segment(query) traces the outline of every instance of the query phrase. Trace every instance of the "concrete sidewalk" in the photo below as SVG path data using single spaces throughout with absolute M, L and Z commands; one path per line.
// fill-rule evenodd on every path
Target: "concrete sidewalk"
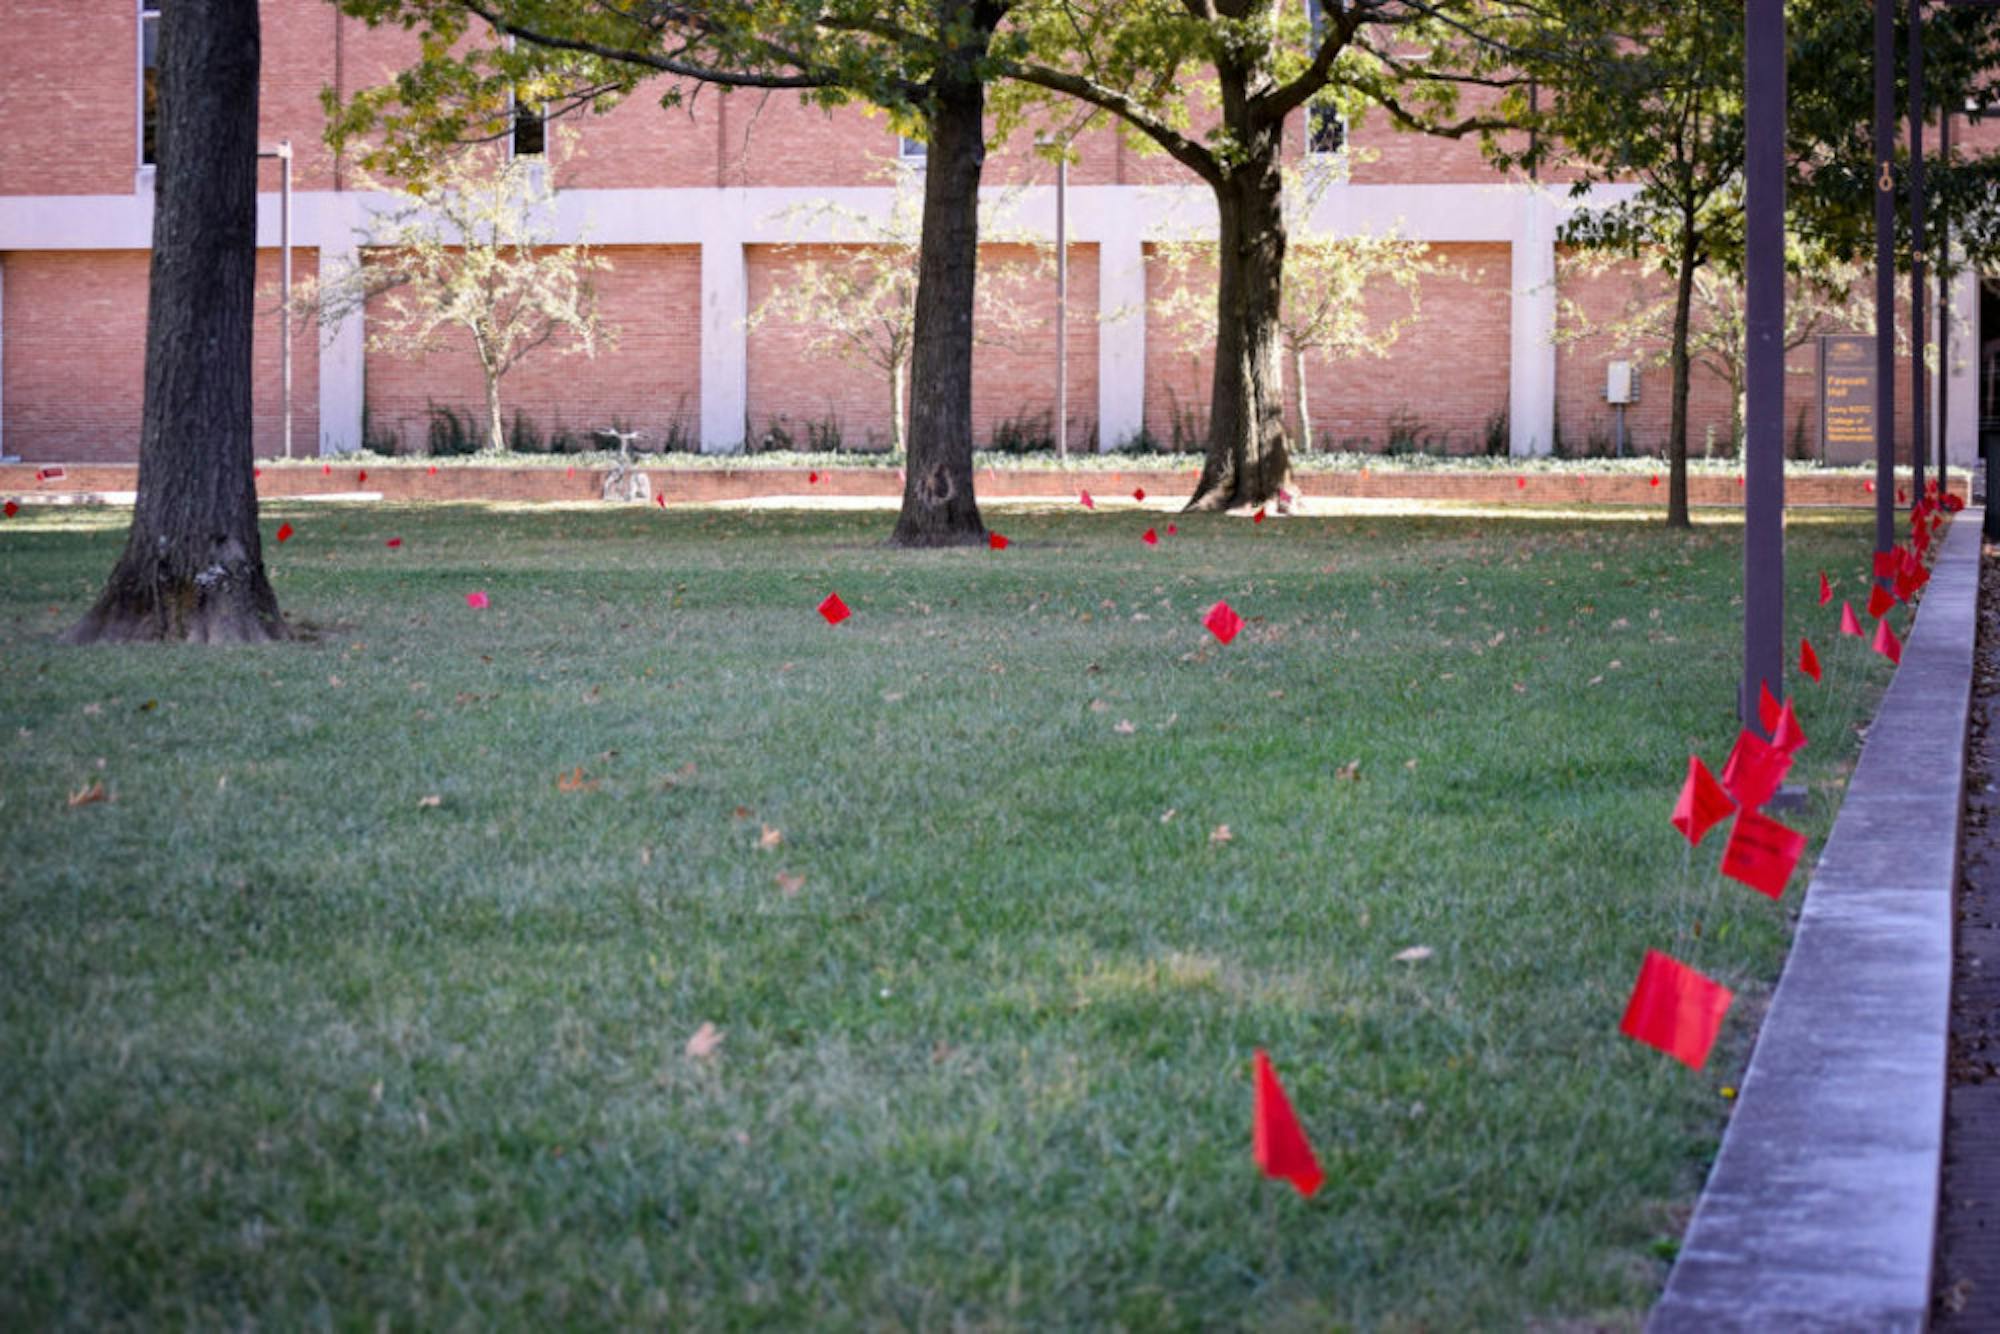
M 1982 512 L 1968 507 L 1952 521 L 1896 674 L 1885 694 L 1809 888 L 1796 935 L 1721 1148 L 1665 1290 L 1648 1323 L 1651 1331 L 1786 1330 L 1922 1330 L 1930 1309 L 1941 1153 L 1953 918 L 1977 604 Z

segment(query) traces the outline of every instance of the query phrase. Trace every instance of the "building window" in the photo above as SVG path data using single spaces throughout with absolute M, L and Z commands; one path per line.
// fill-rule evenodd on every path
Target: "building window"
M 907 165 L 923 165 L 927 163 L 927 145 L 925 141 L 904 136 L 899 136 L 898 159 Z
M 1335 155 L 1344 151 L 1347 145 L 1348 128 L 1346 119 L 1335 105 L 1326 101 L 1316 101 L 1308 105 L 1307 136 L 1307 152 L 1312 155 Z
M 513 107 L 510 140 L 511 153 L 515 157 L 538 157 L 546 154 L 546 117 L 544 109 L 537 105 L 526 105 L 516 102 Z
M 159 114 L 158 97 L 159 28 L 161 8 L 164 0 L 140 0 L 140 104 L 139 109 L 140 165 L 157 166 Z

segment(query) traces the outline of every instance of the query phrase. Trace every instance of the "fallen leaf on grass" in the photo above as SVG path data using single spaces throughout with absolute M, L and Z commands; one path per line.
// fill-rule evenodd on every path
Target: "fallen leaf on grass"
M 1393 960 L 1399 962 L 1418 962 L 1431 958 L 1434 952 L 1430 947 L 1422 946 L 1413 946 L 1400 951 L 1393 956 Z
M 732 814 L 732 818 L 738 820 L 742 820 L 750 818 L 754 812 L 747 806 L 739 805 L 734 808 Z
M 780 830 L 768 825 L 762 825 L 759 840 L 759 847 L 765 849 L 777 848 L 783 841 L 783 834 Z
M 67 803 L 71 809 L 86 805 L 110 801 L 109 796 L 101 780 L 68 794 Z
M 1233 835 L 1228 824 L 1218 825 L 1211 833 L 1208 839 L 1213 846 L 1227 843 L 1233 839 Z
M 782 894 L 788 898 L 796 897 L 801 891 L 805 883 L 805 876 L 780 872 L 775 876 L 775 881 Z
M 710 1022 L 704 1021 L 685 1044 L 685 1054 L 692 1059 L 702 1059 L 714 1055 L 723 1042 L 723 1033 Z
M 1335 772 L 1336 781 L 1353 781 L 1358 782 L 1361 778 L 1360 761 L 1356 759 L 1338 767 Z
M 1136 731 L 1135 725 L 1129 720 L 1121 719 L 1115 724 L 1113 729 L 1116 733 L 1129 735 Z
M 599 787 L 599 781 L 587 778 L 580 766 L 576 766 L 570 773 L 559 775 L 556 784 L 558 790 L 564 792 L 592 791 Z
M 1177 815 L 1177 808 L 1168 808 L 1160 817 L 1160 822 L 1163 824 L 1171 822 Z
M 437 794 L 429 794 L 421 797 L 417 803 L 418 809 L 441 807 L 442 797 Z

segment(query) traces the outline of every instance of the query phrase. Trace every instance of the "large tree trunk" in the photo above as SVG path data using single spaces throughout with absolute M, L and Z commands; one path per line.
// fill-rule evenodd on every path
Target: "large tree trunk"
M 1279 160 L 1279 128 L 1246 139 L 1244 159 L 1213 184 L 1219 209 L 1218 262 L 1218 318 L 1207 460 L 1188 510 L 1218 510 L 1261 505 L 1275 498 L 1288 481 L 1290 469 L 1283 422 L 1282 349 L 1278 322 L 1286 239 Z
M 488 451 L 497 454 L 505 450 L 506 440 L 503 422 L 500 389 L 500 377 L 488 368 L 484 374 L 487 417 Z
M 261 559 L 251 437 L 251 366 L 260 46 L 258 0 L 173 0 L 162 18 L 159 155 L 151 261 L 138 493 L 128 543 L 95 606 L 67 635 L 70 642 L 161 640 L 255 642 L 288 637 Z
M 1671 377 L 1671 406 L 1668 441 L 1669 455 L 1669 487 L 1667 525 L 1673 528 L 1691 527 L 1688 497 L 1688 444 L 1691 359 L 1689 352 L 1690 323 L 1696 258 L 1691 239 L 1683 244 L 1679 259 L 1670 353 Z
M 978 192 L 984 157 L 984 87 L 977 70 L 1001 14 L 986 0 L 937 0 L 940 30 L 967 33 L 964 42 L 939 59 L 930 83 L 927 107 L 929 132 L 913 341 L 910 434 L 902 509 L 889 544 L 906 547 L 976 545 L 987 539 L 973 489 L 971 404 L 974 300 L 978 255 Z

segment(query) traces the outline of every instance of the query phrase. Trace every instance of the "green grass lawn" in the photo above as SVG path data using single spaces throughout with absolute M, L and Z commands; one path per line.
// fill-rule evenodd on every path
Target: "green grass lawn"
M 1644 515 L 1191 519 L 1153 550 L 1137 534 L 1166 515 L 994 510 L 1008 551 L 887 552 L 885 515 L 270 506 L 298 535 L 267 549 L 281 603 L 318 641 L 242 650 L 60 648 L 123 543 L 123 513 L 28 512 L 0 530 L 0 1324 L 550 1326 L 1462 1328 L 1641 1318 L 1711 1154 L 1806 877 L 1778 905 L 1713 874 L 1722 830 L 1688 861 L 1667 817 L 1692 748 L 1718 768 L 1734 734 L 1741 548 L 1727 521 L 1671 536 Z M 1809 597 L 1824 566 L 1846 595 L 1861 586 L 1870 528 L 1861 512 L 1796 518 L 1791 533 L 1791 636 L 1811 630 L 1828 686 L 1800 685 L 1815 849 L 1853 757 L 1855 726 L 1889 672 Z M 1699 1076 L 1615 1032 L 1646 948 L 1667 950 L 1740 989 L 1722 1047 Z M 1250 1163 L 1250 1060 L 1269 1049 L 1329 1177 L 1309 1202 Z M 1224 649 L 1198 623 L 1219 596 L 1250 622 Z M 834 589 L 856 614 L 833 629 L 813 609 Z M 100 780 L 113 800 L 71 808 L 66 796 Z M 704 1023 L 722 1034 L 707 1056 L 687 1048 Z

